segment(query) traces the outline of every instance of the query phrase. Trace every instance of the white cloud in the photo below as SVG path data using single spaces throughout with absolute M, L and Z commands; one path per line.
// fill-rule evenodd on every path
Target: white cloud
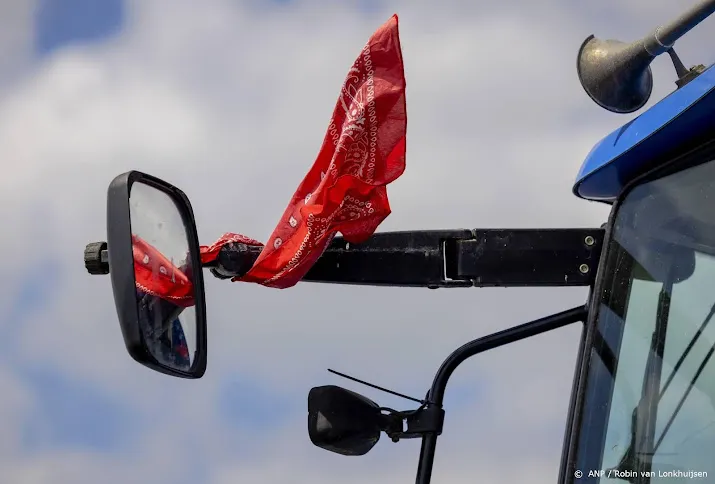
M 411 482 L 416 465 L 419 443 L 381 444 L 365 459 L 339 458 L 312 448 L 304 431 L 305 396 L 310 386 L 338 381 L 323 371 L 326 365 L 410 394 L 423 394 L 441 360 L 463 341 L 583 302 L 584 290 L 404 290 L 302 284 L 286 292 L 213 280 L 207 282 L 210 357 L 207 377 L 197 382 L 171 379 L 142 368 L 127 357 L 117 325 L 108 277 L 89 277 L 79 263 L 84 243 L 105 238 L 105 188 L 115 175 L 132 168 L 146 171 L 182 187 L 193 201 L 203 243 L 229 230 L 266 238 L 318 150 L 343 76 L 368 36 L 396 10 L 400 15 L 408 88 L 408 169 L 389 190 L 393 212 L 381 230 L 418 228 L 596 226 L 605 220 L 607 207 L 574 199 L 570 188 L 581 161 L 596 141 L 627 119 L 602 112 L 581 91 L 574 68 L 577 46 L 590 32 L 637 37 L 682 7 L 665 1 L 645 12 L 635 0 L 623 7 L 625 28 L 611 28 L 611 18 L 564 1 L 537 4 L 395 1 L 368 12 L 346 3 L 295 2 L 286 6 L 216 0 L 203 2 L 132 1 L 126 33 L 106 44 L 65 49 L 38 65 L 27 66 L 28 28 L 16 28 L 11 38 L 23 48 L 10 51 L 17 74 L 0 85 L 0 218 L 6 228 L 0 249 L 9 256 L 0 275 L 0 311 L 12 302 L 7 297 L 18 277 L 39 254 L 58 259 L 62 269 L 55 296 L 18 328 L 15 364 L 0 366 L 1 421 L 21 420 L 33 397 L 12 365 L 43 365 L 72 375 L 126 403 L 148 425 L 131 451 L 106 456 L 69 449 L 60 454 L 22 455 L 19 429 L 3 425 L 0 454 L 15 456 L 0 465 L 7 482 L 176 482 L 200 467 L 200 482 L 358 482 Z M 449 413 L 434 475 L 437 482 L 553 482 L 558 468 L 560 444 L 580 327 L 573 327 L 476 357 L 456 373 L 448 391 Z M 290 419 L 284 429 L 261 432 L 229 426 L 217 408 L 221 385 L 227 378 L 260 380 L 278 398 L 288 399 L 302 418 Z M 710 54 L 692 39 L 709 38 L 707 28 L 689 35 L 681 56 L 704 61 Z M 655 76 L 662 94 L 673 69 L 661 62 Z M 18 16 L 0 15 L 0 25 L 22 25 Z M 451 399 L 459 390 L 478 393 Z M 538 450 L 522 444 L 539 441 Z

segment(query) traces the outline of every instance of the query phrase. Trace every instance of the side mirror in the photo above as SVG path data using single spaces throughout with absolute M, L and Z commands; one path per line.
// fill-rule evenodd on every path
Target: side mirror
M 371 450 L 379 440 L 381 429 L 381 411 L 377 404 L 363 396 L 343 388 L 335 386 L 323 386 L 310 389 L 308 400 L 308 428 L 311 442 L 318 447 L 343 455 L 359 456 L 365 454 Z
M 109 185 L 107 201 L 107 242 L 109 271 L 120 325 L 127 351 L 134 360 L 158 372 L 182 378 L 201 378 L 205 372 L 207 357 L 207 341 L 204 290 L 198 238 L 192 209 L 189 200 L 181 190 L 162 180 L 136 171 L 131 171 L 118 176 Z

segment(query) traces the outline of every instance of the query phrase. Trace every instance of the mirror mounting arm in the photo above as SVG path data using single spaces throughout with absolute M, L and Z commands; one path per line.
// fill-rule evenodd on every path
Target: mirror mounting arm
M 578 322 L 586 322 L 588 315 L 588 309 L 585 305 L 574 308 L 485 336 L 467 343 L 454 351 L 442 364 L 434 377 L 432 385 L 427 397 L 428 402 L 423 411 L 433 408 L 442 410 L 445 392 L 449 379 L 458 366 L 466 360 L 480 353 L 560 328 Z M 436 448 L 438 432 L 425 432 L 422 436 L 422 443 L 416 479 L 416 484 L 430 484 L 432 471 Z
M 397 411 L 378 405 L 365 397 L 343 388 L 332 386 L 314 387 L 310 392 L 308 398 L 309 424 L 309 434 L 314 445 L 344 455 L 364 455 L 377 441 L 382 430 L 395 442 L 410 438 L 421 438 L 422 442 L 416 480 L 416 484 L 430 484 L 438 436 L 442 434 L 445 415 L 443 404 L 446 387 L 452 374 L 466 360 L 481 353 L 579 322 L 586 323 L 588 316 L 588 306 L 584 305 L 497 332 L 471 341 L 453 351 L 444 361 L 435 375 L 431 387 L 424 400 L 419 400 L 330 369 L 330 372 L 369 387 L 420 403 L 420 408 L 408 411 Z M 323 429 L 318 428 L 318 420 L 320 416 L 325 419 L 325 414 L 334 417 L 338 425 L 322 425 Z M 363 441 L 355 444 L 354 434 L 360 436 Z M 373 412 L 380 412 L 376 420 Z M 345 443 L 352 437 L 353 442 Z
M 252 246 L 241 243 L 233 242 L 225 245 L 221 248 L 216 259 L 209 263 L 201 265 L 204 268 L 208 268 L 214 277 L 221 279 L 229 279 L 246 274 L 254 264 L 264 247 Z
M 458 287 L 538 287 L 589 286 L 593 283 L 604 234 L 603 228 L 590 229 L 464 229 L 388 232 L 376 233 L 362 244 L 351 244 L 341 237 L 336 237 L 304 278 L 303 282 L 381 286 L 441 288 Z M 215 277 L 226 278 L 243 275 L 249 269 L 260 253 L 260 248 L 234 243 L 222 247 L 217 260 L 210 267 Z
M 604 237 L 604 228 L 576 229 L 468 229 L 385 232 L 375 234 L 362 244 L 352 244 L 341 237 L 336 237 L 304 278 L 303 282 L 380 286 L 444 288 L 459 287 L 546 287 L 589 286 L 593 284 Z M 244 275 L 252 266 L 263 248 L 239 243 L 229 243 L 221 248 L 216 260 L 202 267 L 209 269 L 216 278 L 225 279 Z M 90 274 L 108 274 L 106 243 L 98 242 L 88 245 L 85 251 L 85 266 Z

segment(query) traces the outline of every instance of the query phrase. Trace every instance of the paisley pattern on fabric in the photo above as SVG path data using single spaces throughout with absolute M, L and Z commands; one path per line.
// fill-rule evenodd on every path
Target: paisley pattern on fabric
M 343 84 L 320 151 L 312 167 L 299 186 L 266 245 L 242 235 L 227 233 L 210 246 L 201 246 L 202 263 L 214 261 L 222 246 L 233 241 L 264 248 L 252 268 L 244 275 L 232 280 L 256 283 L 275 288 L 288 288 L 300 281 L 315 263 L 338 232 L 350 243 L 362 243 L 373 234 L 381 222 L 391 213 L 386 187 L 405 171 L 406 139 L 406 86 L 397 19 L 395 15 L 373 34 L 350 69 Z

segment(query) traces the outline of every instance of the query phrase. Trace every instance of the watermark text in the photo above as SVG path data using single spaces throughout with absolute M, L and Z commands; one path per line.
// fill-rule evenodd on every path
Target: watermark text
M 664 470 L 648 471 L 620 470 L 616 469 L 606 469 L 604 470 L 590 470 L 586 471 L 576 470 L 573 475 L 578 479 L 585 478 L 599 478 L 622 479 L 631 479 L 635 477 L 651 478 L 652 479 L 662 478 L 705 479 L 709 476 L 706 471 L 682 470 L 662 471 Z

